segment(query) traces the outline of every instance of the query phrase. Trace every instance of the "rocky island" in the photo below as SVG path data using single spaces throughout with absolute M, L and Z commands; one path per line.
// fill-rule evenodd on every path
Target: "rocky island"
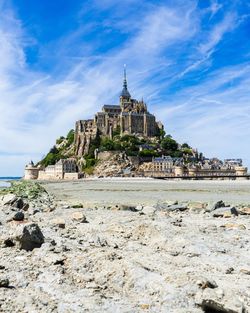
M 207 158 L 201 153 L 191 147 L 186 143 L 180 144 L 173 139 L 171 135 L 166 135 L 163 124 L 156 120 L 155 116 L 148 111 L 148 107 L 144 100 L 137 100 L 131 97 L 127 84 L 126 69 L 124 69 L 124 75 L 123 88 L 120 94 L 119 105 L 103 105 L 101 112 L 97 112 L 93 119 L 76 121 L 75 130 L 70 130 L 66 137 L 57 138 L 56 144 L 42 160 L 35 165 L 32 161 L 25 168 L 24 179 L 55 180 L 65 179 L 69 180 L 92 176 L 111 177 L 142 177 L 196 179 L 249 179 L 246 166 L 244 167 L 241 159 L 227 159 L 222 161 L 217 158 Z

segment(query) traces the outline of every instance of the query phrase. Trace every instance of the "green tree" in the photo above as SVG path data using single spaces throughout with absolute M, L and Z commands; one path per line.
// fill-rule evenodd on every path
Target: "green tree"
M 68 133 L 66 139 L 67 137 L 68 144 L 71 145 L 74 141 L 74 137 L 75 133 L 73 129 L 71 129 Z
M 181 149 L 188 148 L 186 149 L 191 149 L 191 148 L 187 143 L 183 143 L 181 147 L 183 148 Z
M 161 142 L 161 147 L 165 150 L 172 151 L 176 151 L 178 148 L 178 143 L 170 136 L 166 136 Z

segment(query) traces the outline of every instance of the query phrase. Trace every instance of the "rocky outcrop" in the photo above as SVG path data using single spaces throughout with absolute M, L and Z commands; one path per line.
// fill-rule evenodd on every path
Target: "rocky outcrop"
M 94 171 L 94 175 L 99 176 L 108 177 L 119 176 L 123 176 L 127 174 L 130 174 L 136 171 L 137 169 L 134 164 L 134 162 L 131 162 L 130 158 L 125 155 L 127 154 L 120 152 L 116 152 L 118 153 L 113 153 L 108 160 L 99 160 L 96 166 Z

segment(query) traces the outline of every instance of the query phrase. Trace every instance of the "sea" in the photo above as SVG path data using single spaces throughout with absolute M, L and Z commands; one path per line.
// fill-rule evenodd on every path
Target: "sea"
M 0 188 L 5 188 L 10 186 L 11 185 L 11 181 L 14 180 L 18 180 L 22 178 L 20 177 L 0 177 Z

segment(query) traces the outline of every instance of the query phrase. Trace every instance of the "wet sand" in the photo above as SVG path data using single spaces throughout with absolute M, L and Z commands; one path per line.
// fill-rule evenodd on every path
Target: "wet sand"
M 76 181 L 66 181 L 42 182 L 48 191 L 53 193 L 58 200 L 65 201 L 71 203 L 82 203 L 86 205 L 128 204 L 138 204 L 151 205 L 161 201 L 175 200 L 182 201 L 201 201 L 206 202 L 222 200 L 228 203 L 233 204 L 250 203 L 250 180 L 246 181 L 166 181 L 150 179 L 134 178 L 114 178 L 106 179 L 87 179 Z

